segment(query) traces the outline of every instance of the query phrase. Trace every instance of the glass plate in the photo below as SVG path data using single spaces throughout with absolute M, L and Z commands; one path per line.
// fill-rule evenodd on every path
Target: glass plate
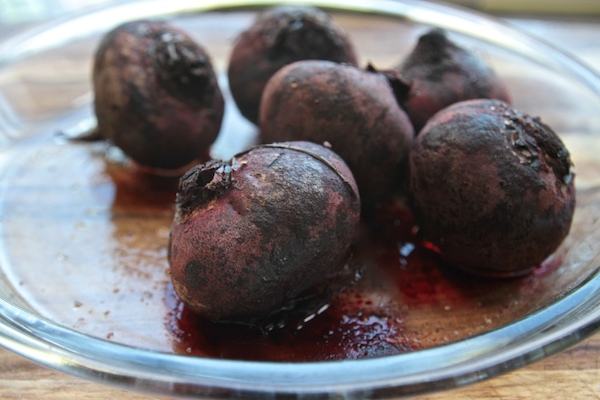
M 271 398 L 278 395 L 327 398 L 385 398 L 415 395 L 469 384 L 522 366 L 555 353 L 595 332 L 600 322 L 600 239 L 600 164 L 596 156 L 600 148 L 600 80 L 593 72 L 563 53 L 489 17 L 453 7 L 418 1 L 305 1 L 328 10 L 351 35 L 361 59 L 385 69 L 397 64 L 411 49 L 419 35 L 434 26 L 449 29 L 453 39 L 483 56 L 507 82 L 517 108 L 541 117 L 563 137 L 575 163 L 578 202 L 572 232 L 555 254 L 527 277 L 502 281 L 480 280 L 435 268 L 402 268 L 429 257 L 400 241 L 373 244 L 366 256 L 378 272 L 401 283 L 380 289 L 371 275 L 341 299 L 360 293 L 371 297 L 369 305 L 346 333 L 371 334 L 348 359 L 275 362 L 276 356 L 246 361 L 197 348 L 182 327 L 182 312 L 170 288 L 166 256 L 176 180 L 168 177 L 151 177 L 123 163 L 122 155 L 105 143 L 73 143 L 64 138 L 92 126 L 90 75 L 92 56 L 103 33 L 122 21 L 144 18 L 164 18 L 190 32 L 210 52 L 226 92 L 224 73 L 235 36 L 249 24 L 257 10 L 279 2 L 140 0 L 106 7 L 44 25 L 0 44 L 0 268 L 0 345 L 37 362 L 77 376 L 144 393 L 177 397 L 239 398 Z M 256 140 L 255 128 L 243 119 L 229 100 L 222 132 L 212 151 L 213 157 L 230 157 Z M 394 353 L 372 357 L 372 349 L 394 341 Z

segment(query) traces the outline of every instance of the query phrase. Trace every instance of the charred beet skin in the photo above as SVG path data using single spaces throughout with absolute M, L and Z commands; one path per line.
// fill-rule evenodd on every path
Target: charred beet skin
M 353 173 L 359 188 L 363 205 L 369 208 L 393 188 L 404 178 L 405 166 L 414 132 L 406 113 L 400 108 L 388 76 L 378 72 L 362 70 L 356 67 L 327 61 L 307 60 L 290 64 L 276 73 L 265 88 L 261 110 L 261 140 L 265 143 L 279 141 L 306 140 L 318 143 L 329 142 L 332 149 L 344 159 Z
M 497 99 L 510 102 L 508 93 L 504 84 L 488 64 L 474 53 L 457 45 L 448 38 L 446 31 L 439 29 L 434 29 L 420 37 L 418 43 L 406 60 L 398 68 L 400 75 L 413 87 L 403 105 L 412 121 L 417 134 L 430 117 L 443 108 L 459 101 L 481 98 Z
M 116 27 L 104 37 L 96 53 L 93 68 L 94 105 L 100 134 L 113 142 L 137 163 L 153 168 L 174 169 L 187 165 L 197 159 L 204 157 L 219 132 L 223 116 L 224 102 L 209 58 L 205 51 L 184 32 L 163 22 L 133 21 Z
M 193 168 L 182 177 L 177 198 L 177 209 L 171 233 L 170 254 L 171 278 L 180 299 L 199 315 L 210 320 L 258 324 L 284 309 L 292 308 L 299 297 L 307 295 L 324 296 L 354 279 L 354 272 L 344 270 L 351 245 L 358 232 L 360 208 L 360 198 L 351 172 L 336 154 L 320 145 L 306 142 L 290 142 L 257 146 L 226 161 L 211 161 Z
M 357 65 L 357 59 L 354 48 L 346 34 L 326 13 L 314 7 L 302 6 L 279 6 L 268 9 L 259 15 L 251 27 L 239 36 L 232 51 L 228 71 L 228 76 L 231 93 L 241 113 L 250 121 L 257 124 L 259 117 L 259 106 L 262 92 L 269 78 L 282 67 L 296 61 L 308 59 L 320 59 Z
M 478 99 L 457 103 L 441 111 L 432 118 L 415 140 L 410 156 L 409 194 L 422 238 L 438 247 L 443 257 L 450 263 L 458 267 L 481 275 L 496 276 L 512 276 L 526 273 L 554 252 L 569 232 L 575 205 L 574 177 L 569 153 L 557 135 L 537 118 L 533 118 L 514 109 L 502 101 Z

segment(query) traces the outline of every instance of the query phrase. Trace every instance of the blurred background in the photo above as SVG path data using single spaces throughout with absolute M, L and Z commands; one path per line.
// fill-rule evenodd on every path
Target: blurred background
M 525 13 L 532 14 L 589 15 L 593 14 L 600 15 L 600 0 L 450 0 L 448 2 L 457 4 L 476 9 L 493 13 L 502 13 L 521 14 Z
M 496 14 L 513 15 L 547 15 L 592 16 L 600 16 L 600 0 L 448 0 L 447 2 L 453 3 L 482 11 Z M 96 6 L 105 3 L 114 2 L 118 0 L 0 0 L 0 25 L 5 32 L 12 27 L 62 15 L 69 12 Z
M 12 26 L 24 23 L 28 23 L 58 16 L 73 11 L 87 7 L 91 7 L 110 2 L 112 0 L 0 0 L 0 23 L 5 29 Z
M 445 3 L 452 3 L 496 16 L 536 37 L 544 40 L 566 50 L 599 71 L 600 57 L 600 0 L 446 0 Z M 120 0 L 0 0 L 0 41 L 11 35 L 47 20 L 71 13 L 112 3 L 120 2 Z
M 575 22 L 595 25 L 600 24 L 600 0 L 446 0 L 445 2 L 455 4 L 502 17 L 512 22 L 520 19 L 535 20 Z M 81 11 L 119 0 L 0 0 L 0 40 L 5 37 L 43 21 L 73 12 Z M 570 27 L 565 26 L 565 34 L 569 34 Z M 560 30 L 560 25 L 553 24 L 553 28 L 558 27 Z M 543 37 L 545 32 L 540 32 Z

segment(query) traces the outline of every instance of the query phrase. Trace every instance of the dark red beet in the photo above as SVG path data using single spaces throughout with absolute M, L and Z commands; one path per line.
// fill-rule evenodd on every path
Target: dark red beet
M 103 137 L 111 140 L 136 162 L 149 167 L 167 169 L 180 168 L 204 156 L 219 133 L 224 109 L 224 102 L 209 58 L 205 51 L 184 32 L 163 22 L 135 21 L 120 25 L 105 36 L 96 52 L 93 71 L 93 83 L 95 95 L 94 107 L 98 122 L 98 130 Z
M 177 210 L 171 233 L 170 256 L 171 276 L 176 292 L 183 302 L 203 318 L 254 324 L 271 323 L 270 319 L 280 311 L 293 307 L 306 296 L 322 300 L 354 279 L 355 271 L 348 271 L 345 266 L 351 245 L 358 232 L 360 213 L 360 200 L 354 180 L 346 165 L 336 154 L 322 146 L 306 142 L 288 142 L 255 147 L 227 161 L 211 161 L 193 168 L 182 177 L 177 198 Z
M 509 102 L 509 96 L 504 84 L 489 65 L 474 53 L 457 45 L 448 38 L 446 31 L 439 29 L 434 29 L 420 37 L 417 45 L 405 61 L 398 68 L 401 75 L 411 84 L 412 88 L 406 100 L 404 105 L 417 133 L 435 113 L 445 107 L 457 102 L 472 99 L 482 98 L 497 99 Z
M 241 113 L 254 124 L 258 123 L 260 101 L 263 89 L 270 77 L 282 67 L 296 61 L 308 59 L 320 59 L 357 65 L 357 59 L 354 48 L 346 34 L 326 13 L 314 7 L 302 6 L 280 6 L 268 9 L 259 15 L 251 27 L 239 36 L 232 51 L 228 72 L 229 83 L 232 95 Z
M 537 118 L 533 118 L 512 108 L 502 101 L 481 99 L 457 103 L 441 111 L 432 118 L 415 140 L 409 160 L 409 194 L 422 238 L 437 246 L 445 259 L 456 266 L 481 275 L 510 276 L 526 273 L 553 253 L 569 232 L 575 205 L 574 178 L 569 153 L 557 135 Z
M 318 143 L 329 142 L 333 150 L 344 159 L 352 171 L 360 190 L 363 205 L 369 207 L 398 184 L 404 176 L 406 159 L 415 133 L 406 114 L 399 106 L 388 76 L 374 71 L 365 71 L 353 66 L 326 61 L 309 60 L 296 62 L 283 68 L 275 74 L 266 86 L 262 101 L 260 120 L 262 142 L 270 142 L 294 140 L 308 140 Z

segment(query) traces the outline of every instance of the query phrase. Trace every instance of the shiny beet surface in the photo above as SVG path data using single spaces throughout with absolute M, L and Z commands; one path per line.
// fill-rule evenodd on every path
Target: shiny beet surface
M 105 35 L 96 52 L 93 67 L 94 108 L 98 122 L 98 130 L 101 136 L 111 140 L 136 162 L 147 167 L 166 169 L 177 169 L 204 157 L 220 130 L 224 109 L 224 101 L 210 60 L 204 49 L 184 32 L 163 22 L 145 21 L 134 21 L 120 25 Z
M 555 133 L 538 119 L 523 113 L 498 100 L 472 100 L 454 104 L 435 115 L 424 128 L 414 142 L 409 161 L 409 193 L 422 238 L 436 245 L 445 259 L 456 266 L 483 275 L 508 276 L 526 273 L 550 255 L 566 237 L 571 225 L 575 203 L 574 175 L 568 151 Z
M 283 68 L 275 74 L 266 86 L 262 101 L 260 138 L 264 142 L 299 140 L 307 140 L 319 143 L 328 142 L 334 151 L 342 157 L 351 169 L 359 188 L 364 208 L 371 207 L 386 195 L 400 187 L 405 174 L 405 166 L 414 132 L 406 113 L 399 106 L 388 76 L 374 71 L 366 71 L 350 65 L 343 65 L 327 61 L 308 60 L 294 63 Z
M 259 122 L 259 106 L 263 90 L 270 77 L 283 66 L 301 60 L 314 59 L 329 60 L 357 65 L 357 58 L 353 45 L 345 32 L 324 12 L 316 8 L 307 6 L 278 6 L 263 11 L 249 28 L 239 35 L 232 51 L 228 69 L 228 78 L 232 95 L 242 115 L 255 124 Z
M 433 29 L 420 37 L 418 43 L 409 55 L 398 68 L 401 75 L 411 86 L 411 90 L 403 104 L 418 134 L 430 117 L 443 108 L 457 102 L 471 99 L 484 98 L 497 99 L 510 102 L 509 94 L 504 84 L 492 68 L 478 55 L 472 51 L 459 46 L 449 38 L 447 32 L 441 29 Z
M 347 271 L 346 262 L 358 232 L 360 213 L 360 200 L 352 174 L 337 155 L 323 146 L 306 142 L 288 142 L 255 147 L 227 161 L 213 161 L 193 168 L 182 177 L 177 198 L 177 210 L 171 233 L 170 254 L 171 277 L 178 296 L 201 317 L 212 320 L 223 320 L 263 326 L 280 323 L 275 315 L 302 302 L 314 302 L 313 307 L 320 307 L 329 296 L 354 280 L 356 271 Z

